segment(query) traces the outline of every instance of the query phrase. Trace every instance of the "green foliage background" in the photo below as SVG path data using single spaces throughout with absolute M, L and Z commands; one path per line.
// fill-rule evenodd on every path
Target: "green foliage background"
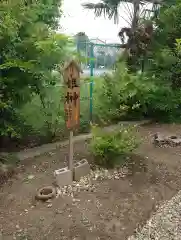
M 47 142 L 58 137 L 62 137 L 65 133 L 63 101 L 64 88 L 61 86 L 63 82 L 61 72 L 62 67 L 66 59 L 73 56 L 79 57 L 74 48 L 72 40 L 68 37 L 62 34 L 57 33 L 58 23 L 61 13 L 61 0 L 56 0 L 39 1 L 3 0 L 0 3 L 0 21 L 1 19 L 0 31 L 0 142 L 3 146 L 4 139 L 22 139 L 22 142 L 28 135 L 45 137 Z M 144 60 L 144 73 L 130 71 L 129 66 L 123 61 L 117 62 L 116 70 L 111 74 L 94 78 L 93 107 L 94 122 L 105 124 L 116 122 L 127 119 L 131 120 L 135 119 L 150 118 L 163 121 L 180 122 L 181 116 L 181 41 L 181 1 L 179 0 L 171 5 L 162 5 L 159 10 L 160 14 L 156 19 L 152 19 L 155 26 L 151 43 L 148 49 L 146 58 Z M 81 81 L 81 118 L 80 131 L 89 131 L 89 84 L 90 78 Z

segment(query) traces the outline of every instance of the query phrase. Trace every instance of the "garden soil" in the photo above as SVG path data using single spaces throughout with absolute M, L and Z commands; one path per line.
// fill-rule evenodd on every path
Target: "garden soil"
M 152 143 L 153 134 L 157 132 L 168 135 L 181 134 L 181 125 L 160 125 L 152 124 L 138 127 L 138 136 L 142 136 L 142 144 L 129 161 L 127 175 L 117 179 L 96 179 L 94 191 L 83 191 L 77 192 L 72 196 L 60 196 L 48 202 L 40 202 L 35 200 L 36 189 L 53 184 L 53 171 L 67 165 L 67 146 L 48 153 L 35 158 L 24 161 L 18 168 L 14 177 L 1 186 L 0 191 L 0 239 L 5 240 L 19 239 L 20 240 L 54 240 L 58 239 L 79 240 L 123 240 L 134 234 L 135 230 L 142 227 L 146 221 L 164 201 L 169 199 L 173 196 L 180 190 L 181 182 L 181 147 L 172 148 L 168 147 L 161 148 L 155 147 Z M 88 150 L 88 145 L 86 141 L 80 141 L 75 144 L 75 161 L 84 158 L 92 160 Z

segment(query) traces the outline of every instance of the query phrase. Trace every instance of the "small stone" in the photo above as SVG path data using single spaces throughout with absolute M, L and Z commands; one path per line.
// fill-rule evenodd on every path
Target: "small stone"
M 93 187 L 91 187 L 89 191 L 91 192 L 95 192 L 95 188 Z
M 127 167 L 123 167 L 122 169 L 122 173 L 127 175 L 129 172 L 128 168 Z
M 72 201 L 75 203 L 76 202 L 80 202 L 80 199 L 75 199 L 75 197 Z
M 63 211 L 61 210 L 56 210 L 56 214 L 63 214 Z
M 15 196 L 11 194 L 9 194 L 7 200 L 13 202 L 11 201 L 15 200 Z
M 50 157 L 51 156 L 55 155 L 55 153 L 51 152 L 49 152 Z
M 44 217 L 40 217 L 40 220 L 43 221 L 46 219 Z
M 89 231 L 93 232 L 91 231 L 93 231 L 93 227 L 89 227 Z
M 27 209 L 24 210 L 27 214 L 28 210 Z
M 101 176 L 97 174 L 95 176 L 95 180 L 101 180 Z
M 31 180 L 35 178 L 35 176 L 33 175 L 29 175 L 28 178 L 28 180 Z
M 16 228 L 17 229 L 21 228 L 20 227 L 17 223 Z
M 53 200 L 49 199 L 45 202 L 47 203 L 51 203 L 52 201 Z
M 47 207 L 47 208 L 51 208 L 52 206 L 52 204 L 48 204 Z
M 119 180 L 119 176 L 115 175 L 117 176 L 114 176 L 114 179 Z
M 81 187 L 80 188 L 81 191 L 86 191 L 87 189 L 87 187 L 85 186 L 83 186 Z

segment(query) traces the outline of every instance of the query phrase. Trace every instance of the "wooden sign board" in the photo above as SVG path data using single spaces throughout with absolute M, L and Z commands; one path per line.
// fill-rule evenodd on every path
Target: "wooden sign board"
M 65 111 L 65 117 L 66 125 L 68 129 L 72 130 L 78 127 L 79 126 L 80 118 L 80 88 L 79 84 L 80 72 L 81 71 L 79 67 L 75 61 L 71 61 L 66 67 L 64 70 L 64 82 L 66 87 L 65 100 L 65 105 L 64 103 Z
M 80 112 L 80 91 L 79 87 L 77 87 L 73 89 L 68 88 L 66 92 L 65 101 L 65 109 L 66 125 L 68 129 L 73 129 L 79 126 Z

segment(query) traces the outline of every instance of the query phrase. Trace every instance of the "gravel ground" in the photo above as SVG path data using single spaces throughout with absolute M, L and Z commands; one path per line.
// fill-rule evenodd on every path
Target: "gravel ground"
M 153 136 L 156 132 L 165 135 L 181 135 L 181 125 L 165 125 L 153 124 L 142 127 L 138 127 L 138 132 L 143 140 L 140 146 L 131 158 L 127 167 L 107 171 L 102 169 L 91 171 L 89 175 L 84 177 L 78 182 L 73 182 L 72 186 L 67 186 L 57 190 L 57 197 L 47 202 L 36 201 L 34 197 L 37 189 L 53 184 L 54 179 L 53 174 L 54 170 L 67 166 L 68 153 L 68 149 L 66 145 L 56 146 L 56 149 L 50 151 L 49 145 L 41 151 L 36 148 L 27 153 L 28 161 L 24 161 L 17 169 L 15 176 L 0 187 L 0 240 L 57 240 L 126 240 L 129 236 L 136 235 L 128 239 L 132 240 L 171 239 L 181 240 L 181 231 L 178 227 L 180 216 L 180 199 L 181 193 L 179 193 L 181 184 L 181 146 L 164 148 L 156 147 L 152 144 Z M 74 144 L 74 158 L 75 162 L 86 158 L 91 164 L 93 159 L 89 151 L 88 145 L 84 138 Z M 142 228 L 145 223 L 155 212 L 152 218 L 142 230 Z M 32 151 L 36 152 L 37 158 L 31 158 Z M 177 192 L 178 196 L 170 200 Z M 160 209 L 159 207 L 165 202 L 165 203 Z M 23 156 L 27 152 L 23 152 Z
M 127 239 L 130 240 L 177 240 L 181 240 L 181 220 L 180 222 L 181 214 L 181 191 L 179 191 L 177 195 L 176 195 L 170 200 L 165 202 L 151 218 L 142 229 L 139 233 L 138 231 L 135 236 L 132 236 Z

